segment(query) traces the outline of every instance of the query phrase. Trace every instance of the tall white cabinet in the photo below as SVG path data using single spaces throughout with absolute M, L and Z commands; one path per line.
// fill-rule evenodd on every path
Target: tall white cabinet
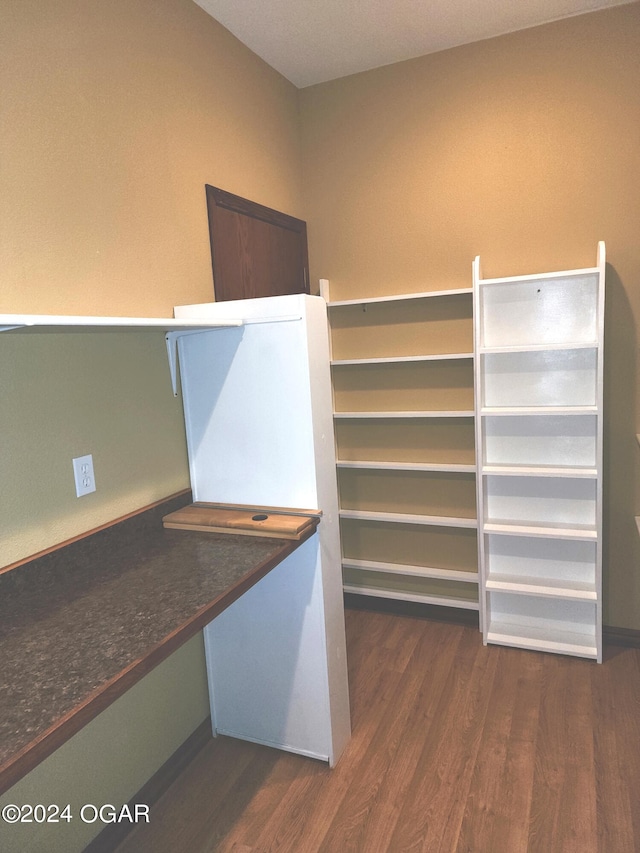
M 180 336 L 178 348 L 192 489 L 195 501 L 322 510 L 319 531 L 209 624 L 204 633 L 214 731 L 336 763 L 350 735 L 350 722 L 340 552 L 326 305 L 319 296 L 292 295 L 176 307 L 175 317 L 204 323 L 238 321 L 237 328 Z
M 559 272 L 503 278 L 482 278 L 479 257 L 473 263 L 478 527 L 481 622 L 483 641 L 602 660 L 602 540 L 603 352 L 605 245 L 599 242 L 595 267 Z

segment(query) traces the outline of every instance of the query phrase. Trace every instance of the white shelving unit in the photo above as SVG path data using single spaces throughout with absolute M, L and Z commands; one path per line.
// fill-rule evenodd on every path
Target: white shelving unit
M 478 595 L 473 386 L 473 356 L 472 288 L 331 301 L 328 281 L 321 280 L 321 294 L 328 303 L 332 344 L 331 363 L 332 367 L 344 585 L 345 592 L 478 610 Z
M 596 267 L 512 278 L 482 278 L 479 257 L 473 263 L 476 358 L 476 444 L 478 451 L 478 525 L 481 621 L 484 641 L 602 660 L 602 465 L 604 300 L 605 246 L 599 242 Z

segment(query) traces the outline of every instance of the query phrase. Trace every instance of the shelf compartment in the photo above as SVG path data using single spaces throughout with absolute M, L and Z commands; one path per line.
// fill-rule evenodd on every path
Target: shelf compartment
M 484 501 L 486 524 L 503 524 L 545 526 L 552 528 L 563 526 L 595 528 L 597 516 L 597 484 L 594 480 L 524 476 L 505 477 L 489 475 L 483 478 Z
M 356 510 L 368 512 L 385 512 L 393 508 L 394 513 L 435 517 L 460 517 L 475 520 L 477 515 L 475 473 L 463 473 L 398 471 L 352 468 L 339 469 L 338 478 L 340 506 L 342 510 Z
M 479 609 L 477 584 L 443 580 L 432 578 L 425 578 L 402 576 L 396 574 L 345 568 L 343 572 L 343 588 L 345 592 L 356 594 L 451 607 L 474 610 Z
M 411 565 L 425 569 L 435 566 L 442 570 L 472 573 L 477 576 L 478 556 L 476 529 L 388 523 L 377 520 L 342 518 L 340 526 L 344 561 L 365 561 L 373 563 L 402 564 Z
M 425 356 L 426 355 L 445 356 L 458 353 L 473 353 L 472 299 L 449 294 L 437 299 L 425 298 L 407 300 L 397 299 L 347 305 L 331 312 L 331 334 L 333 358 L 339 360 L 361 359 L 363 355 L 368 358 Z M 428 336 L 424 334 L 427 326 L 429 330 Z
M 574 655 L 591 658 L 598 658 L 599 654 L 596 638 L 596 603 L 584 601 L 554 600 L 547 597 L 523 595 L 489 591 L 487 595 L 487 621 L 486 642 L 542 651 Z
M 597 366 L 597 351 L 594 347 L 545 351 L 519 351 L 499 353 L 487 353 L 481 356 L 484 380 L 482 406 L 487 408 L 498 407 L 596 406 Z
M 479 576 L 477 571 L 468 571 L 444 569 L 432 566 L 412 565 L 371 561 L 345 558 L 342 562 L 343 568 L 353 569 L 362 571 L 379 572 L 404 576 L 420 577 L 451 581 L 458 583 L 478 583 Z
M 596 601 L 597 596 L 596 585 L 597 545 L 595 541 L 544 539 L 520 537 L 508 537 L 492 534 L 485 534 L 484 544 L 487 589 Z
M 395 412 L 461 412 L 474 412 L 473 360 L 455 360 L 451 361 L 438 361 L 340 366 L 333 369 L 334 404 L 336 412 L 386 412 L 391 415 Z
M 598 269 L 578 274 L 514 278 L 506 281 L 494 280 L 482 280 L 479 296 L 482 321 L 480 346 L 485 347 L 497 347 L 513 345 L 578 343 L 597 341 L 599 320 L 597 313 L 598 299 Z

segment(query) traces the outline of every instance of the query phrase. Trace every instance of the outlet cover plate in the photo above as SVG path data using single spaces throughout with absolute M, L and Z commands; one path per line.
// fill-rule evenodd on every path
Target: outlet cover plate
M 72 459 L 76 491 L 76 496 L 80 497 L 96 491 L 92 454 L 83 456 Z

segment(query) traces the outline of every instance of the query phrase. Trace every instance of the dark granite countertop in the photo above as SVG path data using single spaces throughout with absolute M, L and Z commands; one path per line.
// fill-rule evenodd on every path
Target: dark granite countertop
M 302 543 L 297 541 L 228 534 L 219 534 L 163 529 L 161 517 L 189 502 L 190 496 L 179 497 L 6 572 L 0 575 L 0 793 L 6 790 L 231 603 Z

